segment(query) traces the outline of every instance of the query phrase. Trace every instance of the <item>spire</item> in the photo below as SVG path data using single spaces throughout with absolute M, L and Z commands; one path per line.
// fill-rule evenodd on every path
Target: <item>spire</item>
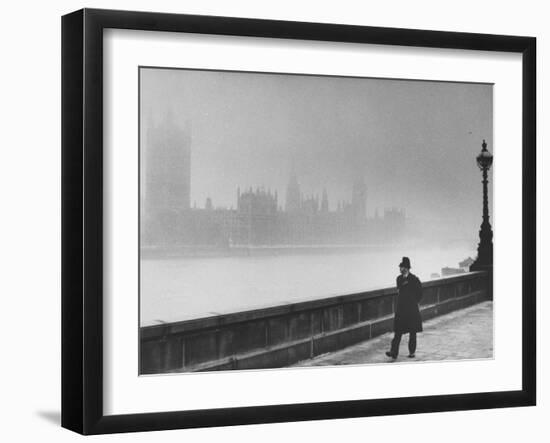
M 329 212 L 328 196 L 327 193 L 326 188 L 323 188 L 322 196 L 321 211 L 324 212 Z
M 301 209 L 302 194 L 301 196 L 300 186 L 295 172 L 293 164 L 291 168 L 291 173 L 289 179 L 286 192 L 286 199 L 285 208 L 286 212 L 297 212 Z

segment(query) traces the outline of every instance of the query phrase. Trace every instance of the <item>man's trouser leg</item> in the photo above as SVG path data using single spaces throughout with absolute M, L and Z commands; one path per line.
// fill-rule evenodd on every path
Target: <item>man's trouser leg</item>
M 410 332 L 409 335 L 409 339 L 408 343 L 409 353 L 411 355 L 415 354 L 417 343 L 417 337 L 416 332 Z
M 391 351 L 390 349 L 391 354 L 395 357 L 397 357 L 399 352 L 399 347 L 402 335 L 402 333 L 395 332 L 394 337 L 392 340 L 391 345 Z

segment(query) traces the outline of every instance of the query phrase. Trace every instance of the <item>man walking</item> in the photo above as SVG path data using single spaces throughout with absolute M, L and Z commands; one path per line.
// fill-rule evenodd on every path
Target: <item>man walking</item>
M 403 257 L 399 265 L 400 273 L 396 280 L 398 292 L 394 320 L 394 337 L 391 343 L 391 349 L 385 354 L 394 361 L 397 358 L 402 335 L 405 333 L 409 333 L 408 349 L 409 347 L 409 358 L 414 358 L 416 349 L 416 333 L 422 331 L 422 321 L 419 308 L 419 303 L 422 297 L 422 286 L 418 277 L 410 272 L 411 264 L 408 257 Z

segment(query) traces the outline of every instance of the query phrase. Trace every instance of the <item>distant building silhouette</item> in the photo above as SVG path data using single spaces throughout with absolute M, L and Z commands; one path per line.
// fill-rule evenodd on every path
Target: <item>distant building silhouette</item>
M 328 196 L 326 188 L 323 188 L 322 200 L 321 207 L 321 211 L 324 215 L 325 214 L 329 212 L 329 210 Z
M 286 194 L 285 211 L 288 213 L 295 213 L 300 212 L 301 208 L 301 202 L 302 198 L 301 193 L 300 186 L 295 173 L 294 170 L 291 174 L 289 183 L 288 184 Z
M 190 211 L 191 159 L 191 133 L 189 124 L 183 129 L 173 120 L 173 116 L 170 112 L 158 126 L 150 120 L 144 137 L 142 163 L 142 172 L 145 185 L 142 190 L 141 222 L 142 240 L 145 244 L 161 244 L 170 242 L 174 238 L 179 236 L 181 213 Z
M 357 178 L 350 186 L 351 201 L 338 201 L 335 210 L 330 211 L 328 190 L 323 187 L 321 201 L 318 194 L 303 195 L 293 166 L 287 186 L 284 210 L 279 204 L 277 192 L 260 186 L 243 191 L 238 186 L 235 208 L 214 207 L 212 196 L 207 197 L 203 208 L 198 208 L 196 202 L 190 208 L 190 193 L 191 175 L 190 162 L 191 144 L 190 127 L 181 130 L 171 118 L 166 118 L 161 125 L 150 127 L 146 135 L 146 146 L 144 158 L 144 187 L 142 191 L 142 211 L 141 233 L 142 245 L 148 247 L 173 247 L 184 246 L 227 247 L 243 245 L 306 245 L 341 244 L 379 244 L 399 241 L 405 231 L 405 211 L 394 208 L 384 210 L 383 216 L 378 216 L 378 208 L 373 218 L 367 217 L 367 188 L 363 177 Z
M 191 164 L 191 141 L 190 124 L 186 125 L 185 129 L 181 129 L 174 121 L 171 114 L 158 126 L 150 125 L 145 136 L 145 162 L 144 167 L 145 177 L 144 200 L 146 213 L 154 215 L 160 212 L 185 210 L 190 208 Z
M 352 200 L 351 205 L 352 205 L 354 217 L 359 221 L 366 219 L 366 210 L 367 190 L 365 182 L 363 176 L 357 180 L 353 183 Z

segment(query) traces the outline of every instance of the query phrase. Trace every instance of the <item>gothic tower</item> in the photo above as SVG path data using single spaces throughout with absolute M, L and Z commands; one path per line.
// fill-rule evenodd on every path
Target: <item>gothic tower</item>
M 366 208 L 367 190 L 365 182 L 362 176 L 356 180 L 353 185 L 352 197 L 352 201 L 351 203 L 354 215 L 358 220 L 364 220 L 366 217 Z
M 300 186 L 294 171 L 292 171 L 290 179 L 287 188 L 286 194 L 285 211 L 291 213 L 298 213 L 301 209 L 301 197 Z
M 327 193 L 326 188 L 323 188 L 322 199 L 321 208 L 321 212 L 324 213 L 328 213 L 329 211 L 328 197 Z

